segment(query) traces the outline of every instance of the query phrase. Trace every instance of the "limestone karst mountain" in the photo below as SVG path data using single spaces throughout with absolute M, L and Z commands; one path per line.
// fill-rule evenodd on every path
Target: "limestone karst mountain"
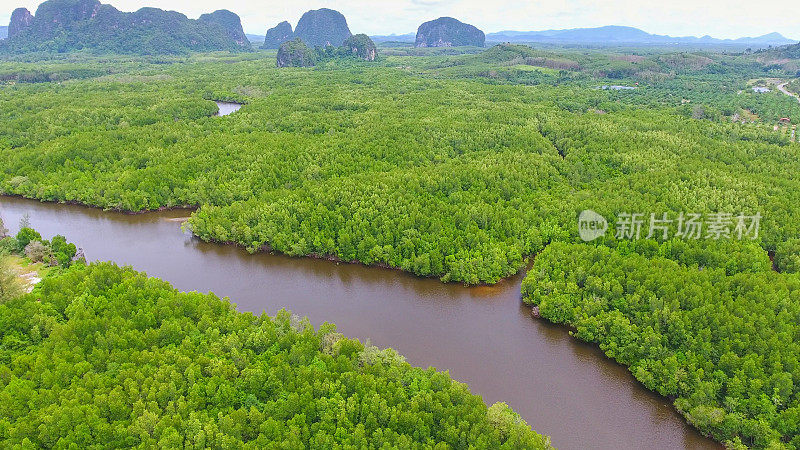
M 438 19 L 423 23 L 419 28 L 416 37 L 416 47 L 443 47 L 466 46 L 485 46 L 485 34 L 480 30 L 474 26 L 461 22 L 456 19 L 449 17 L 442 17 Z
M 153 8 L 143 8 L 135 12 L 122 12 L 110 5 L 101 3 L 97 0 L 49 0 L 41 4 L 33 16 L 26 10 L 16 9 L 9 26 L 9 38 L 0 43 L 0 51 L 6 53 L 43 52 L 59 53 L 82 50 L 100 53 L 147 54 L 179 54 L 194 51 L 241 51 L 250 49 L 250 45 L 242 31 L 238 16 L 228 11 L 220 11 L 204 16 L 199 20 L 190 19 L 181 13 Z

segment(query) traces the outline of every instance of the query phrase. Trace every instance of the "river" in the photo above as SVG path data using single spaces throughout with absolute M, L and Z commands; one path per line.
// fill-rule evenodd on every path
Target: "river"
M 21 217 L 27 213 L 33 226 L 46 237 L 61 233 L 84 250 L 89 260 L 111 260 L 168 281 L 180 290 L 209 292 L 228 297 L 243 311 L 274 313 L 285 307 L 317 324 L 327 321 L 336 323 L 340 332 L 385 347 L 395 347 L 412 365 L 449 370 L 452 377 L 469 385 L 473 393 L 481 395 L 488 404 L 506 400 L 536 431 L 551 436 L 553 445 L 562 449 L 633 449 L 720 448 L 687 425 L 667 400 L 644 389 L 625 369 L 609 360 L 596 347 L 574 340 L 565 329 L 531 317 L 529 309 L 520 304 L 521 274 L 492 287 L 468 287 L 420 278 L 396 271 L 310 259 L 263 254 L 251 255 L 236 247 L 204 243 L 181 231 L 180 224 L 187 211 L 168 211 L 131 216 L 78 206 L 51 204 L 16 198 L 0 197 L 0 215 L 14 232 Z

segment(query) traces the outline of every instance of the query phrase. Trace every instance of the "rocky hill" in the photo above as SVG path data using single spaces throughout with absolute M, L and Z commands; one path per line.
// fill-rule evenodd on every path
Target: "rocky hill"
M 309 47 L 341 46 L 352 34 L 343 15 L 337 11 L 325 8 L 317 10 L 312 10 L 305 13 L 301 18 L 298 23 L 294 33 L 294 37 L 301 38 Z
M 340 47 L 331 46 L 310 48 L 299 38 L 284 42 L 280 46 L 277 56 L 277 67 L 309 67 L 319 64 L 325 64 L 335 61 L 357 60 L 370 61 L 375 61 L 377 57 L 377 48 L 371 38 L 364 34 L 359 34 L 348 37 Z
M 276 26 L 268 30 L 266 34 L 264 43 L 262 48 L 267 49 L 278 49 L 282 43 L 292 39 L 293 33 L 292 27 L 286 20 Z
M 377 56 L 377 48 L 371 38 L 364 34 L 358 34 L 350 37 L 344 41 L 343 46 L 346 52 L 361 59 L 368 61 L 374 61 Z
M 32 23 L 33 19 L 33 15 L 25 8 L 17 8 L 12 13 L 10 23 L 7 29 L 7 37 L 12 37 L 18 34 Z
M 443 47 L 466 46 L 479 46 L 481 47 L 485 45 L 485 33 L 471 25 L 463 23 L 453 18 L 447 17 L 441 17 L 441 18 L 424 23 L 418 29 L 415 43 L 416 47 Z
M 282 43 L 278 49 L 277 60 L 277 67 L 309 67 L 315 65 L 315 58 L 314 51 L 309 48 L 299 37 Z
M 66 52 L 84 50 L 98 53 L 179 54 L 195 51 L 241 51 L 250 49 L 250 44 L 242 35 L 238 16 L 227 11 L 220 11 L 205 16 L 204 20 L 193 20 L 180 13 L 153 8 L 144 8 L 132 13 L 120 11 L 110 5 L 102 4 L 97 0 L 48 0 L 40 5 L 33 17 L 25 10 L 16 10 L 9 27 L 10 37 L 0 43 L 0 52 L 7 53 L 42 52 Z
M 208 24 L 220 26 L 227 34 L 231 38 L 241 47 L 250 48 L 250 43 L 243 30 L 239 16 L 232 12 L 225 9 L 202 15 L 198 19 L 199 21 L 208 23 Z

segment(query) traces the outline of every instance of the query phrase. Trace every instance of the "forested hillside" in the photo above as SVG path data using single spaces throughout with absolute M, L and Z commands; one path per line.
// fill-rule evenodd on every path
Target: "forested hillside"
M 502 402 L 489 407 L 445 373 L 412 368 L 393 350 L 380 350 L 340 336 L 330 324 L 317 329 L 285 311 L 274 317 L 238 313 L 229 302 L 210 295 L 178 292 L 165 282 L 108 263 L 88 265 L 77 264 L 60 276 L 46 278 L 31 294 L 0 304 L 0 441 L 3 447 L 103 447 L 332 448 L 336 447 L 393 448 L 549 448 L 549 441 L 535 433 Z

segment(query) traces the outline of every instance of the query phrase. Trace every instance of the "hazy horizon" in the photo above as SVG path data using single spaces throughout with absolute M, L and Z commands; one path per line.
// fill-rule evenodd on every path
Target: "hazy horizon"
M 215 0 L 100 0 L 124 11 L 134 11 L 144 6 L 149 6 L 178 11 L 192 18 L 219 9 L 228 9 L 239 15 L 246 33 L 260 35 L 281 21 L 288 20 L 294 27 L 304 11 L 325 7 L 337 10 L 344 14 L 352 31 L 371 35 L 412 34 L 422 22 L 444 16 L 451 16 L 476 26 L 487 33 L 511 30 L 520 31 L 535 31 L 553 29 L 590 28 L 611 25 L 628 26 L 641 29 L 649 33 L 679 37 L 708 35 L 721 39 L 752 37 L 777 32 L 790 39 L 800 40 L 800 30 L 797 25 L 797 19 L 800 15 L 800 3 L 781 5 L 782 13 L 778 16 L 773 8 L 758 7 L 751 2 L 712 0 L 708 2 L 678 0 L 668 4 L 648 4 L 626 0 L 610 0 L 601 4 L 585 0 L 574 0 L 566 2 L 536 1 L 522 3 L 503 0 L 496 2 L 480 2 L 472 0 L 399 0 L 376 8 L 374 3 L 361 0 L 325 0 L 285 2 L 257 2 L 242 0 L 221 1 Z M 12 11 L 18 7 L 27 7 L 33 14 L 42 0 L 0 0 L 0 23 L 7 25 Z

